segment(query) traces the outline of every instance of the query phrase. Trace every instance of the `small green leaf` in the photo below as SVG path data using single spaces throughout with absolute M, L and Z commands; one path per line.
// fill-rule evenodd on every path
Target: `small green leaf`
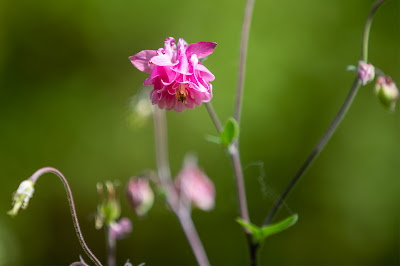
M 295 214 L 287 218 L 282 221 L 275 224 L 265 226 L 261 228 L 249 222 L 247 222 L 240 218 L 237 218 L 236 221 L 251 233 L 254 241 L 260 243 L 266 238 L 271 235 L 276 234 L 287 229 L 288 228 L 292 226 L 296 223 L 298 219 L 298 216 L 299 215 Z
M 232 118 L 230 118 L 226 123 L 220 135 L 220 140 L 221 144 L 225 146 L 229 146 L 239 135 L 239 128 L 238 124 L 236 120 Z
M 246 229 L 250 231 L 253 235 L 255 235 L 259 234 L 260 230 L 261 229 L 257 226 L 249 222 L 244 221 L 242 218 L 237 218 L 236 221 Z
M 262 239 L 264 239 L 269 236 L 275 234 L 276 234 L 287 229 L 292 226 L 296 223 L 298 219 L 298 215 L 296 214 L 293 215 L 275 224 L 270 225 L 262 227 L 261 230 L 261 235 Z

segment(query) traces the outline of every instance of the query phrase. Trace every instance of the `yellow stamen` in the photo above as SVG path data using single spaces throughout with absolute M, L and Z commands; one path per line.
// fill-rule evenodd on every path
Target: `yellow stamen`
M 187 88 L 187 84 L 180 83 L 176 91 L 176 97 L 178 100 L 179 101 L 183 103 L 187 103 L 187 98 L 188 92 L 186 88 Z

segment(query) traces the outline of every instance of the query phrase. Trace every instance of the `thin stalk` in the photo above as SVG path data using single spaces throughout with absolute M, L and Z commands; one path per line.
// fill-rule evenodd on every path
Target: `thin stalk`
M 371 9 L 365 24 L 364 29 L 362 45 L 362 58 L 364 62 L 367 62 L 368 58 L 369 37 L 370 32 L 372 23 L 373 17 L 376 11 L 382 3 L 386 1 L 387 0 L 377 0 Z
M 79 225 L 78 219 L 72 194 L 72 192 L 68 183 L 66 179 L 62 173 L 56 169 L 51 167 L 46 167 L 38 170 L 32 175 L 29 179 L 35 184 L 39 177 L 46 173 L 52 173 L 58 176 L 64 185 L 65 190 L 66 190 L 72 218 L 76 233 L 79 241 L 82 247 L 85 252 L 95 265 L 101 266 L 102 264 L 101 263 L 88 247 L 85 241 Z
M 156 150 L 156 158 L 159 178 L 162 186 L 166 193 L 167 202 L 177 217 L 187 238 L 197 261 L 200 266 L 209 266 L 210 264 L 203 246 L 194 224 L 188 208 L 182 208 L 179 200 L 179 196 L 174 188 L 169 165 L 168 152 L 167 131 L 167 127 L 165 111 L 153 106 L 154 125 Z
M 245 72 L 247 52 L 248 42 L 251 23 L 254 5 L 254 0 L 247 0 L 245 10 L 243 22 L 242 27 L 241 41 L 239 61 L 238 79 L 237 84 L 236 104 L 235 105 L 234 117 L 238 124 L 240 125 L 241 112 L 242 106 L 243 92 L 245 76 Z
M 222 125 L 215 111 L 211 102 L 206 102 L 208 103 L 205 103 L 206 108 L 216 128 L 218 133 L 221 133 L 223 129 Z
M 246 195 L 245 186 L 242 168 L 238 146 L 238 141 L 235 141 L 229 149 L 233 165 L 236 178 L 237 191 L 238 195 L 239 202 L 239 206 L 241 217 L 244 221 L 248 222 L 250 221 L 248 212 Z M 250 233 L 246 228 L 246 233 Z
M 340 123 L 343 119 L 350 107 L 361 85 L 361 79 L 357 76 L 344 103 L 328 129 L 320 140 L 294 177 L 290 182 L 274 206 L 265 220 L 264 225 L 270 224 L 274 216 L 280 207 L 283 203 L 286 197 L 296 184 L 301 178 L 303 174 L 308 168 L 325 146 L 338 127 Z M 362 42 L 362 57 L 363 61 L 367 62 L 368 54 L 368 47 L 369 35 L 371 27 L 373 16 L 378 8 L 385 0 L 378 0 L 372 7 L 365 24 Z
M 106 240 L 107 256 L 108 266 L 116 266 L 116 240 L 112 235 L 110 231 L 111 230 L 110 226 L 106 226 L 105 229 L 106 236 Z

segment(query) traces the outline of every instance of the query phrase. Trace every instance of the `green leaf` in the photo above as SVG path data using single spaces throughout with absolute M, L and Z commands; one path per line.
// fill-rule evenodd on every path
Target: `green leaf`
M 298 219 L 298 216 L 299 215 L 295 214 L 287 218 L 282 221 L 275 224 L 265 226 L 261 228 L 249 222 L 247 222 L 240 218 L 237 218 L 236 221 L 251 233 L 254 241 L 260 243 L 266 239 L 264 238 L 266 238 L 271 235 L 276 234 L 287 229 L 292 226 L 296 223 Z
M 230 118 L 226 123 L 220 135 L 220 140 L 221 144 L 225 146 L 229 146 L 239 135 L 239 128 L 238 124 L 236 120 L 232 118 Z
M 259 234 L 260 230 L 261 229 L 257 226 L 249 222 L 244 221 L 242 218 L 237 218 L 236 221 L 246 229 L 250 231 L 253 235 L 255 235 Z
M 298 215 L 296 214 L 293 215 L 275 224 L 270 225 L 262 227 L 261 230 L 261 235 L 262 239 L 264 239 L 269 236 L 275 234 L 276 234 L 287 229 L 292 226 L 296 223 L 298 219 Z

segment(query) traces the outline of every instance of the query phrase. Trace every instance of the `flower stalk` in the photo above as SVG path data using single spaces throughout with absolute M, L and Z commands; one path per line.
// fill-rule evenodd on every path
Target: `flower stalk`
M 205 251 L 194 224 L 190 213 L 190 209 L 180 202 L 179 196 L 174 188 L 169 165 L 167 139 L 167 127 L 165 111 L 153 106 L 154 123 L 157 169 L 158 167 L 158 174 L 162 188 L 166 191 L 166 198 L 168 204 L 177 217 L 187 238 L 197 261 L 199 265 L 204 266 L 210 265 Z
M 99 266 L 103 265 L 101 263 L 88 247 L 84 239 L 82 232 L 80 228 L 75 206 L 71 189 L 66 179 L 62 173 L 58 170 L 54 168 L 50 167 L 45 167 L 36 171 L 29 179 L 22 182 L 19 189 L 18 189 L 14 198 L 14 205 L 13 210 L 9 213 L 15 216 L 19 208 L 18 205 L 21 205 L 23 208 L 27 206 L 27 200 L 32 197 L 33 191 L 33 187 L 41 176 L 46 173 L 52 173 L 58 176 L 62 182 L 66 191 L 71 213 L 72 218 L 75 230 L 79 241 L 81 245 L 85 252 L 95 265 Z M 23 203 L 22 206 L 20 201 L 15 201 L 15 196 L 23 195 L 27 196 L 23 198 Z M 22 195 L 20 188 L 22 184 L 31 184 L 31 186 L 22 186 L 22 187 L 29 188 L 22 191 Z

